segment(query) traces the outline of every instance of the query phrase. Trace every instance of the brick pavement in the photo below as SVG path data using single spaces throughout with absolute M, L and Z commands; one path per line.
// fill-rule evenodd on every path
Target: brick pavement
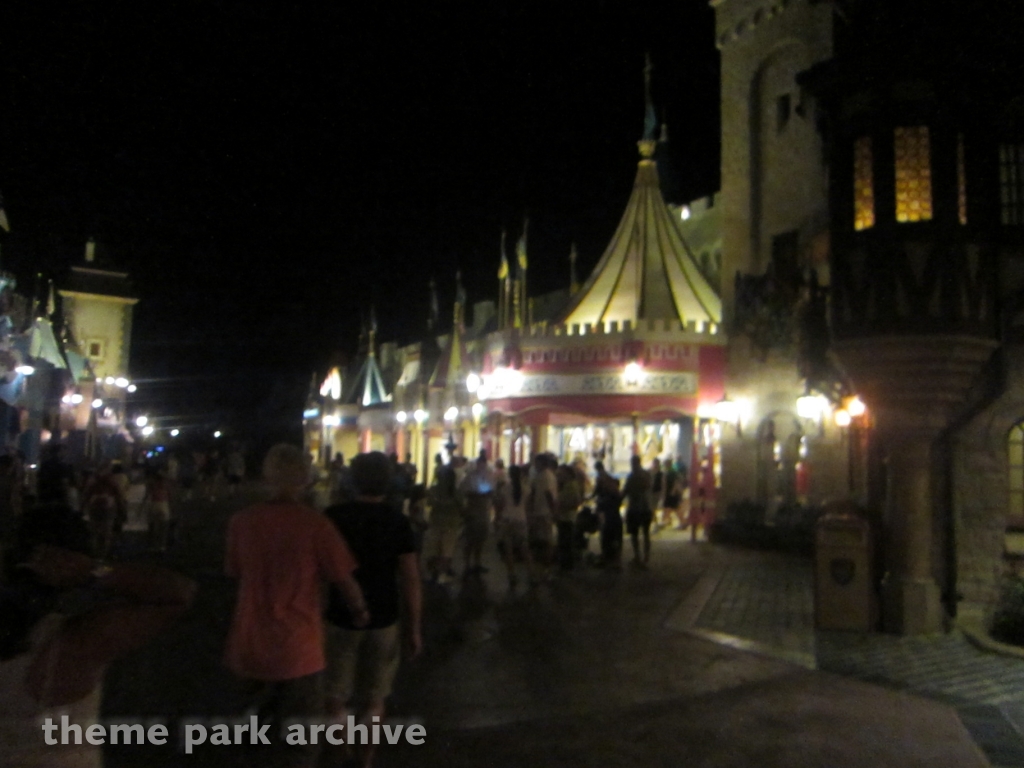
M 814 630 L 812 562 L 808 559 L 766 552 L 755 552 L 697 544 L 709 550 L 709 566 L 694 593 L 701 604 L 687 606 L 689 633 L 723 644 L 789 660 L 813 668 L 929 697 L 956 706 L 961 720 L 995 766 L 1024 765 L 1024 661 L 984 651 L 971 644 L 959 631 L 926 637 L 899 637 L 880 633 L 828 632 Z

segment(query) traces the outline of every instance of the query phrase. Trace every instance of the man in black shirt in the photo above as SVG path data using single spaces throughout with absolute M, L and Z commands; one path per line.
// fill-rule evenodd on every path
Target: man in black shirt
M 391 464 L 385 454 L 375 452 L 357 455 L 351 462 L 351 478 L 357 494 L 355 501 L 330 507 L 325 512 L 342 534 L 359 564 L 354 574 L 363 592 L 372 619 L 364 628 L 357 629 L 342 595 L 332 592 L 328 612 L 328 682 L 329 714 L 340 723 L 351 707 L 358 715 L 361 723 L 371 724 L 374 717 L 383 717 L 400 657 L 399 620 L 404 608 L 403 627 L 409 658 L 415 658 L 421 652 L 421 584 L 413 532 L 409 520 L 386 500 L 391 483 Z M 359 757 L 360 764 L 369 767 L 374 745 L 366 743 Z

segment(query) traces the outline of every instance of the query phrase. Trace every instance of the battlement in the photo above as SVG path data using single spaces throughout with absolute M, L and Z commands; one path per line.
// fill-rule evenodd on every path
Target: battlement
M 627 335 L 634 336 L 641 332 L 718 336 L 721 332 L 720 325 L 715 323 L 693 320 L 684 323 L 670 319 L 651 319 L 634 322 L 629 320 L 617 321 L 608 321 L 604 323 L 569 324 L 536 324 L 525 330 L 523 335 L 528 338 L 579 337 L 590 335 L 600 335 L 604 336 Z
M 716 10 L 716 45 L 720 49 L 737 40 L 760 25 L 773 19 L 780 15 L 789 7 L 797 4 L 800 0 L 714 0 L 711 4 Z

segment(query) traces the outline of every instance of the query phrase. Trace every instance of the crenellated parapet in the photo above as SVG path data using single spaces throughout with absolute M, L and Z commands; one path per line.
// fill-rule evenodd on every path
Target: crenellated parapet
M 720 50 L 750 33 L 760 26 L 776 19 L 794 4 L 794 0 L 714 0 L 709 4 L 716 9 L 716 47 Z

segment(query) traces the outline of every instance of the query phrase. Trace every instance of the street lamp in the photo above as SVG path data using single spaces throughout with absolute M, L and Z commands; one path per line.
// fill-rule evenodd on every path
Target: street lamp
M 170 435 L 173 437 L 177 437 L 180 433 L 179 429 L 175 428 L 170 431 Z
M 101 408 L 103 405 L 103 399 L 97 398 L 92 401 L 92 408 L 97 409 Z
M 477 392 L 481 384 L 481 379 L 479 375 L 472 371 L 467 377 L 466 381 L 467 391 L 472 394 Z
M 145 426 L 142 430 L 142 434 L 144 437 L 148 437 L 152 435 L 154 431 L 154 427 L 150 426 Z
M 409 415 L 404 411 L 398 411 L 395 416 L 396 420 L 399 424 L 405 424 Z
M 137 417 L 135 422 L 137 427 L 144 428 L 147 426 L 149 420 L 147 416 L 142 415 L 142 416 Z
M 222 435 L 222 431 L 218 430 L 213 433 L 214 438 L 215 438 L 219 439 Z
M 427 421 L 429 417 L 429 413 L 422 409 L 417 409 L 413 415 L 416 422 L 421 426 Z
M 453 406 L 445 411 L 444 418 L 447 421 L 455 421 L 459 415 L 459 411 L 457 407 Z

